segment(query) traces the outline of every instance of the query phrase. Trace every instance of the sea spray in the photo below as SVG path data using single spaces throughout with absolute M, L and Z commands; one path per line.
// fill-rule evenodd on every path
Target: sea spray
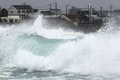
M 97 35 L 89 34 L 91 35 L 86 35 L 83 39 L 79 39 L 74 41 L 69 41 L 60 45 L 59 46 L 52 54 L 46 57 L 42 56 L 35 56 L 34 53 L 30 53 L 26 51 L 23 50 L 22 52 L 20 51 L 17 53 L 19 56 L 19 58 L 15 56 L 15 60 L 17 64 L 18 65 L 23 67 L 24 68 L 26 68 L 29 70 L 40 70 L 38 71 L 47 70 L 52 70 L 64 72 L 78 73 L 83 74 L 108 74 L 112 75 L 115 74 L 119 74 L 120 72 L 120 68 L 119 70 L 120 65 L 120 61 L 119 63 L 120 57 L 120 52 L 118 48 L 120 47 L 120 45 L 118 42 L 120 39 L 120 38 L 115 39 L 111 36 L 110 38 L 110 35 L 108 40 L 107 35 Z M 29 58 L 27 58 L 20 60 L 20 58 L 22 58 L 24 54 Z M 21 61 L 24 63 L 20 63 L 19 65 L 19 61 Z M 32 62 L 32 63 L 29 62 L 33 61 Z M 117 35 L 116 37 L 118 37 Z M 19 53 L 21 52 L 21 54 Z M 25 63 L 27 64 L 24 64 Z M 26 66 L 24 67 L 23 66 Z
M 115 16 L 117 17 L 113 17 L 106 19 L 106 21 L 102 27 L 101 26 L 101 30 L 100 28 L 97 32 L 101 32 L 110 33 L 115 33 L 120 31 L 120 16 Z
M 80 32 L 76 32 L 72 30 L 71 30 L 67 29 L 69 30 L 65 29 L 65 31 L 62 27 L 58 28 L 53 28 L 50 26 L 44 24 L 47 24 L 44 20 L 43 16 L 39 16 L 34 23 L 32 27 L 32 29 L 37 35 L 42 36 L 49 39 L 73 39 L 84 36 L 84 34 Z
M 63 30 L 62 29 L 62 28 L 57 30 L 55 29 L 48 29 L 45 27 L 50 27 L 45 25 L 43 27 L 43 16 L 39 16 L 35 21 L 33 24 L 34 25 L 28 25 L 28 22 L 26 25 L 25 23 L 17 25 L 12 25 L 9 27 L 1 27 L 0 30 L 1 34 L 0 35 L 1 46 L 0 44 L 1 53 L 0 60 L 6 60 L 6 62 L 3 61 L 0 62 L 1 63 L 7 64 L 5 63 L 8 62 L 10 62 L 12 59 L 13 58 L 9 56 L 14 56 L 12 55 L 16 54 L 16 53 L 18 49 L 25 49 L 31 52 L 32 52 L 37 55 L 42 54 L 40 55 L 45 55 L 49 53 L 50 54 L 57 45 L 58 45 L 65 41 L 61 39 L 72 39 L 82 36 L 83 34 L 78 32 L 68 31 L 67 32 Z M 8 58 L 10 59 L 5 59 Z M 49 48 L 50 47 L 52 48 Z
M 7 61 L 8 60 L 10 64 L 14 64 L 11 66 L 17 70 L 20 70 L 27 71 L 30 73 L 26 75 L 28 75 L 36 72 L 41 73 L 53 71 L 53 72 L 60 73 L 64 75 L 65 73 L 69 74 L 78 75 L 88 75 L 93 78 L 91 80 L 95 77 L 95 80 L 96 80 L 96 75 L 99 76 L 104 76 L 100 79 L 103 79 L 103 77 L 110 76 L 119 76 L 120 74 L 120 46 L 120 42 L 119 44 L 120 38 L 119 29 L 110 28 L 115 26 L 119 27 L 119 25 L 111 21 L 110 24 L 106 24 L 106 28 L 103 28 L 97 32 L 93 33 L 85 34 L 81 33 L 81 32 L 67 31 L 61 28 L 62 29 L 48 29 L 46 25 L 43 26 L 42 21 L 43 17 L 39 16 L 33 25 L 29 26 L 28 26 L 24 24 L 24 27 L 22 27 L 16 28 L 16 26 L 8 28 L 2 29 L 3 31 L 1 35 L 0 36 L 0 43 L 1 45 L 0 50 L 4 50 L 1 54 L 1 55 L 6 54 L 11 56 L 7 56 L 7 58 L 3 56 L 2 58 Z M 9 63 L 7 62 L 1 61 L 2 63 L 7 64 Z M 41 48 L 45 50 L 48 52 L 41 51 Z M 8 64 L 7 68 L 11 67 Z M 3 65 L 4 69 L 5 68 L 7 67 Z M 44 54 L 48 54 L 49 55 L 44 55 Z M 7 44 L 6 42 L 7 40 L 8 42 Z M 9 47 L 11 47 L 10 51 Z M 14 70 L 13 72 L 10 73 L 14 73 Z M 20 71 L 19 72 L 16 73 L 20 73 Z M 33 76 L 35 76 L 34 73 Z M 9 46 L 8 45 L 10 42 Z

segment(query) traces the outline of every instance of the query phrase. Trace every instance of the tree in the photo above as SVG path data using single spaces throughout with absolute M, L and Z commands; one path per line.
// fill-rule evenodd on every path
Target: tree
M 7 17 L 8 15 L 8 10 L 4 8 L 1 10 L 1 17 Z

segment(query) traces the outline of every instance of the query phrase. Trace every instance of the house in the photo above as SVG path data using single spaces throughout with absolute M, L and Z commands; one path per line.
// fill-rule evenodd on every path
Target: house
M 61 9 L 51 9 L 51 13 L 54 14 L 56 14 L 57 11 L 57 14 L 61 14 L 62 13 Z
M 102 13 L 100 9 L 99 11 L 98 9 L 97 14 L 100 18 L 101 16 L 104 17 L 108 17 L 108 14 L 111 12 L 108 10 L 102 10 Z
M 22 5 L 12 5 L 8 10 L 8 15 L 16 15 L 20 16 L 21 19 L 28 18 L 29 14 L 34 12 L 34 9 L 29 5 L 24 5 L 26 4 Z
M 6 17 L 1 17 L 2 23 L 18 23 L 22 20 L 21 19 L 18 15 L 9 15 Z
M 71 7 L 73 8 L 69 9 L 69 14 L 63 15 L 60 17 L 63 19 L 74 24 L 76 26 L 82 25 L 86 24 L 84 25 L 89 24 L 93 24 L 91 25 L 95 24 L 95 25 L 100 23 L 101 24 L 102 22 L 102 18 L 97 15 L 97 11 L 93 8 L 92 7 L 88 8 L 79 8 Z
M 120 9 L 115 9 L 114 12 L 116 13 L 120 13 Z
M 51 14 L 50 9 L 42 9 L 42 8 L 38 10 L 40 14 L 46 15 L 50 15 Z
M 114 11 L 113 9 L 113 13 L 117 16 L 119 16 L 120 14 L 120 9 L 115 9 Z
M 72 16 L 77 16 L 73 19 L 72 20 L 79 22 L 90 22 L 94 20 L 100 19 L 101 18 L 97 16 L 97 13 L 95 9 L 91 7 L 89 8 L 81 8 L 71 7 L 73 8 L 69 9 L 69 15 L 66 16 L 69 16 L 70 14 L 70 18 Z
M 78 11 L 81 11 L 81 9 L 75 7 L 71 7 L 73 8 L 69 9 L 69 15 L 76 15 Z
M 81 8 L 71 7 L 73 8 L 69 9 L 69 15 L 77 15 L 79 11 L 80 15 L 81 13 L 87 15 L 92 11 L 92 15 L 93 14 L 95 13 L 95 9 L 93 8 L 87 9 L 89 8 Z
M 61 13 L 61 9 L 41 9 L 43 8 L 39 9 L 39 13 L 45 15 L 60 15 Z

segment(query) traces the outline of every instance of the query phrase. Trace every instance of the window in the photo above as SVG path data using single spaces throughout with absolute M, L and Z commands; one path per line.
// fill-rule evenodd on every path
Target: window
M 10 20 L 11 24 L 13 21 L 11 18 Z
M 18 22 L 17 18 L 16 20 L 15 18 L 15 22 Z
M 26 13 L 28 13 L 28 10 L 26 10 Z
M 18 10 L 18 13 L 20 13 L 20 10 Z
M 10 12 L 13 13 L 13 11 Z
M 3 18 L 4 22 L 8 22 L 6 21 L 8 20 L 4 19 Z
M 24 13 L 24 10 L 22 10 L 22 13 Z

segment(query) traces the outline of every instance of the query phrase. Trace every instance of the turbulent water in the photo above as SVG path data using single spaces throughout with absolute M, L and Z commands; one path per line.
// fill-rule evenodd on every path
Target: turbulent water
M 58 27 L 59 28 L 50 28 L 53 26 L 48 26 L 48 25 L 41 15 L 33 22 L 33 24 L 29 24 L 25 23 L 18 25 L 13 25 L 9 27 L 4 28 L 4 26 L 1 26 L 0 31 L 0 79 L 10 80 L 18 80 L 16 79 L 25 80 L 120 80 L 120 31 L 119 27 L 120 27 L 118 19 L 114 18 L 110 19 L 101 29 L 94 33 L 85 34 L 81 32 L 77 32 L 73 30 L 68 29 L 68 30 Z

